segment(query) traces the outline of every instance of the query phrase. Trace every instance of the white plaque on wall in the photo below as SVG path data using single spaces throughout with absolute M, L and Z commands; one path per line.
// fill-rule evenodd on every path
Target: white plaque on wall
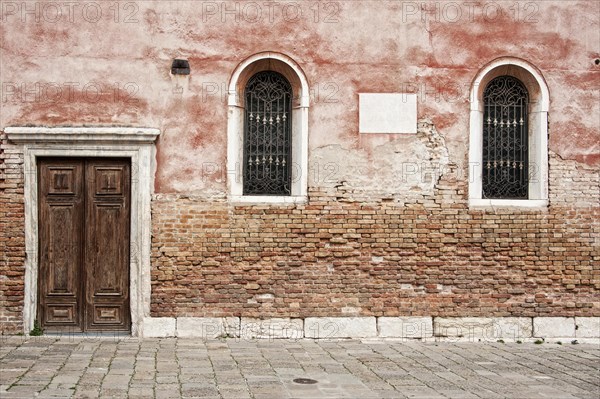
M 417 132 L 417 98 L 416 94 L 401 93 L 359 93 L 359 133 L 411 133 L 413 134 Z

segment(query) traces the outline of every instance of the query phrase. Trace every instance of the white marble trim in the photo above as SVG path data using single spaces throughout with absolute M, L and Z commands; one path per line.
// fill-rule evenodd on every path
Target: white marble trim
M 42 156 L 81 157 L 117 157 L 130 158 L 132 171 L 131 182 L 130 258 L 130 305 L 132 328 L 132 336 L 142 335 L 144 316 L 150 316 L 150 255 L 151 213 L 150 202 L 154 185 L 155 157 L 154 141 L 160 133 L 158 129 L 126 128 L 95 128 L 91 127 L 71 128 L 7 127 L 5 131 L 10 142 L 23 145 L 24 165 L 25 221 L 25 249 L 26 249 L 23 317 L 24 333 L 28 333 L 33 327 L 37 315 L 38 243 L 37 159 Z
M 600 317 L 444 317 L 418 316 L 374 317 L 364 316 L 362 317 L 316 317 L 296 318 L 266 318 L 262 319 L 242 317 L 175 317 L 147 318 L 146 323 L 149 327 L 144 333 L 144 337 L 164 337 L 168 336 L 195 337 L 206 339 L 229 338 L 246 340 L 257 339 L 387 339 L 450 342 L 495 342 L 502 341 L 511 342 L 560 341 L 568 343 L 574 340 L 581 342 L 600 342 Z
M 547 207 L 548 200 L 548 115 L 550 96 L 548 87 L 542 74 L 536 67 L 521 59 L 513 57 L 502 57 L 492 61 L 479 71 L 472 84 L 470 92 L 469 152 L 469 162 L 468 166 L 469 174 L 469 206 L 473 207 L 505 205 L 497 203 L 495 199 L 490 203 L 485 203 L 482 197 L 482 186 L 483 166 L 482 161 L 483 139 L 482 135 L 483 117 L 483 91 L 487 82 L 496 72 L 500 71 L 504 74 L 514 75 L 522 81 L 528 89 L 530 97 L 529 112 L 529 162 L 530 168 L 529 199 L 521 200 L 509 205 L 519 207 Z

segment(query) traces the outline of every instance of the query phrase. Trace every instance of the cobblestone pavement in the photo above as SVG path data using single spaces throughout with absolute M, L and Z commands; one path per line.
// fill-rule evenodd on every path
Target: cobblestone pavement
M 61 397 L 174 398 L 185 397 L 222 398 L 450 398 L 600 398 L 600 346 L 591 344 L 570 345 L 522 343 L 430 343 L 393 341 L 325 340 L 225 340 L 106 338 L 97 339 L 34 337 L 2 337 L 0 341 L 0 398 Z M 300 384 L 293 381 L 298 378 L 315 379 L 316 384 Z

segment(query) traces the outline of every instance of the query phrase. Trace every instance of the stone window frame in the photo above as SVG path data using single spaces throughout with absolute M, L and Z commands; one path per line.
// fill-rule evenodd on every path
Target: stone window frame
M 37 161 L 39 157 L 108 157 L 129 158 L 132 164 L 131 189 L 130 246 L 130 292 L 131 332 L 132 336 L 143 336 L 143 320 L 150 315 L 151 285 L 150 277 L 151 265 L 151 197 L 154 186 L 154 176 L 156 168 L 154 142 L 161 132 L 157 129 L 147 128 L 104 127 L 7 127 L 4 131 L 11 143 L 22 146 L 24 159 L 25 237 L 25 269 L 23 319 L 24 333 L 28 334 L 33 327 L 37 316 L 38 294 L 38 274 L 39 264 L 37 253 L 39 239 L 38 224 L 38 188 Z
M 501 57 L 489 63 L 480 70 L 476 76 L 471 87 L 470 96 L 469 178 L 469 193 L 468 202 L 470 207 L 509 207 L 540 208 L 548 206 L 548 129 L 549 89 L 543 76 L 537 68 L 524 60 L 512 57 Z M 483 93 L 488 83 L 494 78 L 503 75 L 512 76 L 520 80 L 529 92 L 529 164 L 530 168 L 529 199 L 482 199 L 483 111 Z
M 299 65 L 287 55 L 275 52 L 263 52 L 251 56 L 240 63 L 233 72 L 228 87 L 227 161 L 228 179 L 228 200 L 233 203 L 272 203 L 276 204 L 303 203 L 307 201 L 308 179 L 308 117 L 310 92 L 307 78 Z M 291 196 L 277 196 L 243 195 L 243 149 L 244 127 L 244 92 L 248 80 L 257 73 L 266 70 L 278 72 L 290 82 L 293 91 L 292 112 L 292 179 Z

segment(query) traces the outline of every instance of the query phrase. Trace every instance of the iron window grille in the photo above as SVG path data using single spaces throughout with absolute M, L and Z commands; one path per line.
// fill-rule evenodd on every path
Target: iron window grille
M 245 113 L 243 155 L 243 195 L 291 195 L 291 161 L 292 157 L 291 138 L 291 112 L 292 90 L 291 85 L 283 75 L 272 71 L 262 71 L 251 77 L 245 89 Z
M 517 79 L 511 76 L 500 76 L 492 80 L 486 87 L 484 93 L 483 144 L 483 165 L 482 192 L 483 198 L 498 199 L 527 199 L 529 174 L 528 156 L 528 93 L 524 85 Z

